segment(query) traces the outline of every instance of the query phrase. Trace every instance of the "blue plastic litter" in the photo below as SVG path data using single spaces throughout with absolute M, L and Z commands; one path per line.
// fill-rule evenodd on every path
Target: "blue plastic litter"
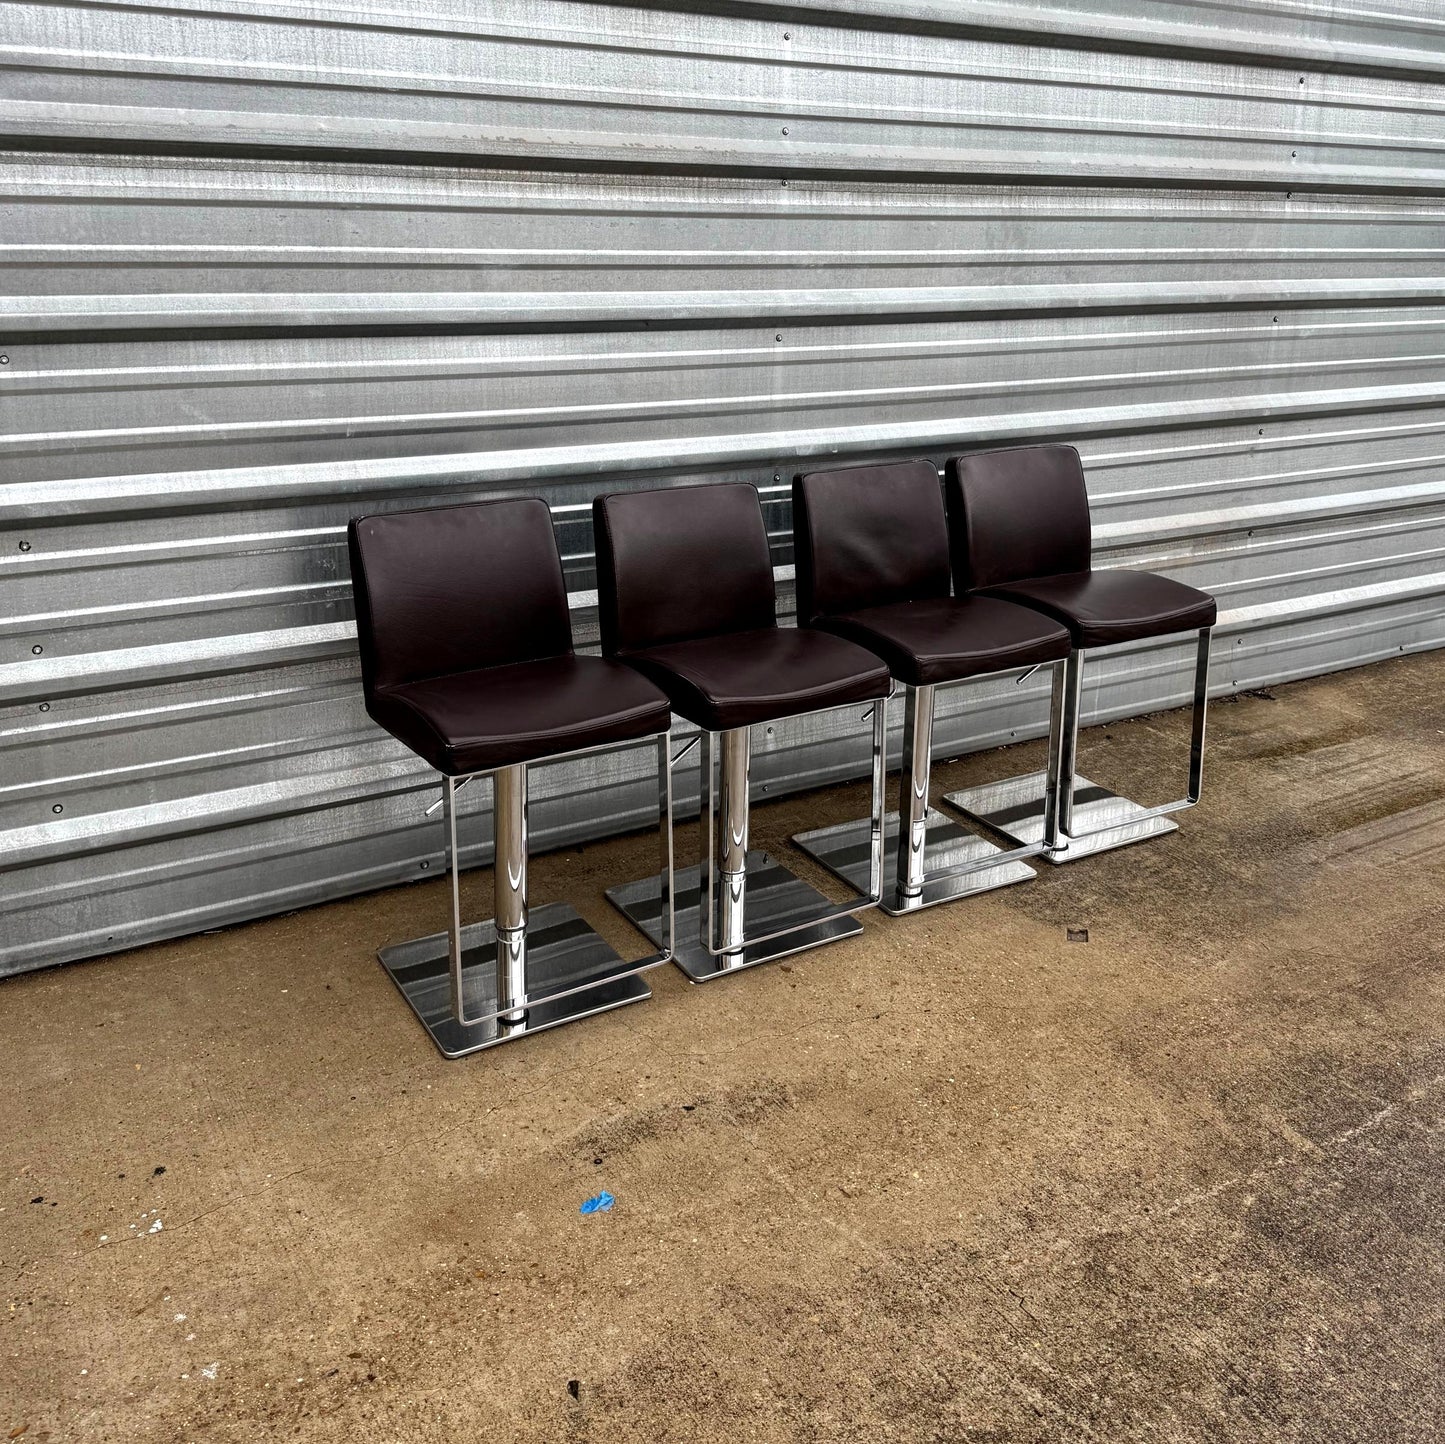
M 584 1201 L 580 1207 L 580 1214 L 588 1215 L 600 1212 L 609 1212 L 613 1207 L 616 1201 L 613 1195 L 604 1190 L 597 1195 Z

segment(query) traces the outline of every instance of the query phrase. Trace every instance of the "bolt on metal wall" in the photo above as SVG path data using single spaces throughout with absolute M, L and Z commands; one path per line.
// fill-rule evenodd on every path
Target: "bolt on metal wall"
M 747 479 L 762 487 L 787 600 L 787 487 L 798 460 L 920 455 L 1041 438 L 1074 440 L 1086 456 L 1100 552 L 1209 587 L 1221 600 L 1216 692 L 1308 675 L 1445 643 L 1445 18 L 1431 0 L 1394 0 L 1370 10 L 1115 1 L 818 0 L 730 7 L 406 0 L 383 10 L 256 0 L 90 3 L 8 4 L 0 28 L 0 598 L 0 973 L 91 955 L 412 878 L 441 865 L 425 769 L 365 719 L 360 700 L 343 530 L 360 511 L 519 492 L 546 494 L 560 528 L 581 634 L 592 638 L 590 497 L 605 487 Z M 534 833 L 546 843 L 647 823 L 648 785 L 634 757 L 539 773 Z M 770 794 L 860 773 L 867 743 L 846 721 L 813 718 L 757 738 L 757 775 Z M 936 733 L 951 753 L 1039 732 L 1042 684 L 1005 678 L 946 695 Z M 1151 644 L 1098 667 L 1091 715 L 1109 717 L 1185 701 L 1185 653 Z M 485 856 L 480 814 L 468 850 Z

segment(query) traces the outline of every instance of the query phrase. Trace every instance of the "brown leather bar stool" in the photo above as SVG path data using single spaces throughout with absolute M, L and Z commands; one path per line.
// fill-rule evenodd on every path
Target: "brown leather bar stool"
M 635 670 L 606 659 L 574 656 L 566 589 L 549 509 L 541 499 L 523 498 L 368 516 L 351 521 L 349 539 L 366 707 L 370 717 L 441 773 L 443 809 L 450 880 L 450 925 L 448 931 L 385 948 L 379 958 L 441 1051 L 452 1058 L 651 996 L 639 973 L 670 959 L 672 862 L 669 709 L 666 697 Z M 660 953 L 626 962 L 570 907 L 561 903 L 528 910 L 528 766 L 649 742 L 657 747 L 662 888 Z M 457 791 L 481 773 L 493 779 L 495 918 L 463 928 L 460 911 Z
M 876 657 L 839 637 L 777 626 L 771 556 L 757 489 L 748 484 L 722 484 L 605 495 L 593 503 L 603 653 L 635 667 L 666 692 L 677 712 L 704 732 L 703 775 L 699 802 L 706 842 L 696 888 L 681 887 L 677 895 L 675 960 L 692 981 L 702 982 L 862 931 L 852 914 L 877 904 L 881 893 L 888 672 Z M 750 728 L 793 716 L 866 703 L 873 714 L 873 826 L 866 896 L 862 902 L 836 905 L 749 844 Z M 643 931 L 658 939 L 659 879 L 652 878 L 607 892 L 610 899 Z
M 1031 607 L 1068 627 L 1073 645 L 1065 669 L 1055 818 L 1047 817 L 1045 774 L 1035 774 L 949 794 L 944 801 L 995 831 L 1022 842 L 1045 840 L 1044 858 L 1058 864 L 1176 829 L 1168 815 L 1196 804 L 1201 792 L 1211 631 L 1218 613 L 1212 596 L 1154 572 L 1093 569 L 1089 505 L 1081 459 L 1071 445 L 1038 445 L 962 455 L 948 461 L 946 486 L 956 586 Z M 1187 796 L 1149 809 L 1122 798 L 1076 774 L 1076 757 L 1085 651 L 1188 631 L 1197 632 L 1191 752 Z
M 801 475 L 793 483 L 793 518 L 799 624 L 854 641 L 885 659 L 894 678 L 907 686 L 899 811 L 886 814 L 886 845 L 895 861 L 886 876 L 882 911 L 896 915 L 1032 878 L 1035 871 L 1022 860 L 1043 851 L 1043 839 L 1005 852 L 929 807 L 935 689 L 941 685 L 1015 669 L 1026 671 L 1051 663 L 1057 692 L 1071 644 L 1068 629 L 1033 609 L 988 597 L 950 595 L 949 537 L 941 481 L 932 461 L 918 460 Z M 867 866 L 868 821 L 856 820 L 798 835 L 793 842 L 856 887 Z

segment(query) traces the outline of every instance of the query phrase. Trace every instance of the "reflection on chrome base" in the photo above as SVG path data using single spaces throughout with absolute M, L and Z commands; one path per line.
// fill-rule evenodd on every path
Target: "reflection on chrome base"
M 523 1021 L 511 1025 L 493 1016 L 467 1026 L 457 1021 L 452 1006 L 448 934 L 444 932 L 387 947 L 377 955 L 442 1053 L 451 1059 L 651 997 L 649 987 L 638 974 L 638 963 L 623 960 L 573 909 L 562 903 L 531 909 L 526 932 L 526 973 L 528 986 Z M 466 1012 L 473 1017 L 497 1012 L 496 932 L 493 922 L 466 925 L 461 931 Z
M 1059 851 L 1041 853 L 1044 860 L 1057 865 L 1178 830 L 1176 823 L 1166 816 L 1143 817 L 1148 810 L 1079 776 L 1075 777 L 1071 836 Z M 1039 772 L 947 794 L 943 801 L 980 825 L 1022 844 L 1038 843 L 1043 839 L 1045 773 Z
M 1001 855 L 1003 850 L 961 827 L 931 807 L 926 814 L 927 831 L 923 862 L 925 872 L 920 896 L 910 900 L 900 898 L 895 880 L 899 814 L 889 812 L 885 818 L 885 857 L 888 861 L 880 910 L 892 916 L 899 916 L 938 904 L 1032 879 L 1036 871 L 1021 861 L 1009 861 L 960 876 L 929 878 L 930 873 L 982 862 L 991 855 Z M 793 843 L 846 882 L 861 890 L 868 881 L 870 829 L 868 819 L 859 819 L 794 836 Z
M 709 981 L 827 943 L 861 934 L 863 926 L 852 917 L 837 917 L 757 943 L 745 944 L 738 955 L 713 957 L 701 943 L 700 899 L 696 868 L 679 873 L 675 909 L 675 962 L 693 982 Z M 834 905 L 832 901 L 782 867 L 764 852 L 750 851 L 746 854 L 745 922 L 748 932 L 767 934 L 792 926 Z M 653 941 L 660 939 L 659 880 L 654 877 L 607 890 L 607 898 Z M 865 842 L 864 878 L 868 867 Z

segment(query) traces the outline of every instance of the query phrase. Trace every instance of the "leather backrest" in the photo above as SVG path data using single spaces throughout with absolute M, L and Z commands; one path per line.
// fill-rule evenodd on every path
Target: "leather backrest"
M 416 680 L 486 667 L 571 654 L 572 642 L 566 590 L 549 508 L 540 498 L 519 498 L 359 517 L 351 522 L 348 533 L 364 683 L 368 692 Z
M 605 655 L 616 656 L 671 642 L 775 625 L 775 597 L 771 558 L 758 492 L 751 484 L 739 483 L 682 487 L 606 495 L 594 500 L 594 526 L 602 648 Z
M 891 603 L 947 597 L 949 590 L 949 541 L 943 494 L 935 465 L 925 459 L 799 475 L 793 483 L 793 520 L 799 625 L 809 625 L 820 618 Z
M 954 585 L 959 592 L 1047 576 L 1084 572 L 1091 568 L 1091 532 L 1088 501 L 1081 459 L 1073 446 L 1049 444 L 980 452 L 954 457 L 947 463 L 946 486 Z

